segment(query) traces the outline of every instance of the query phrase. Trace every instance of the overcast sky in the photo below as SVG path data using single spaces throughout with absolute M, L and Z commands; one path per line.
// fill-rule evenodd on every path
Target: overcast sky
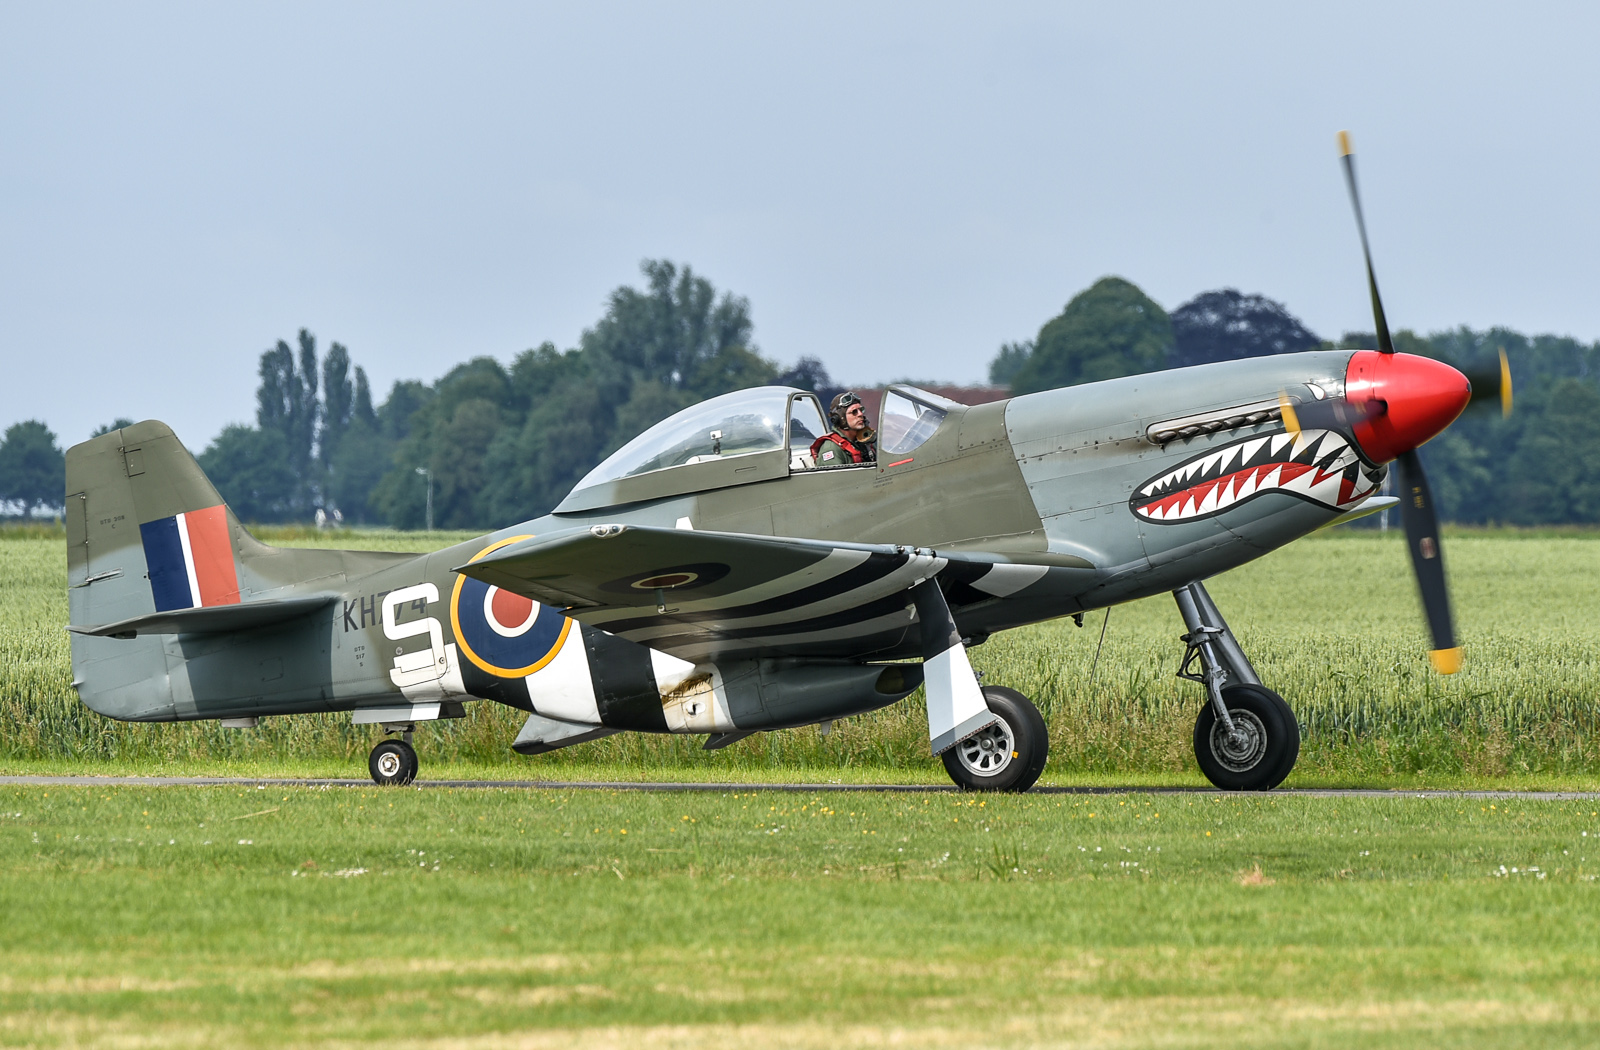
M 782 362 L 814 354 L 841 380 L 864 383 L 909 376 L 978 382 L 1000 342 L 1031 337 L 1075 293 L 1106 273 L 1127 277 L 1168 308 L 1224 285 L 1278 298 L 1322 336 L 1370 327 L 1360 256 L 1333 144 L 1339 128 L 1353 131 L 1380 280 L 1392 324 L 1427 331 L 1464 324 L 1600 338 L 1596 6 L 1353 4 L 674 4 L 233 5 L 0 4 L 0 424 L 41 417 L 70 445 L 115 416 L 165 418 L 197 452 L 228 422 L 253 420 L 258 353 L 303 326 L 348 346 L 381 395 L 397 377 L 431 379 L 472 355 L 511 356 L 546 339 L 570 347 L 645 257 L 678 259 L 751 302 L 759 349 Z

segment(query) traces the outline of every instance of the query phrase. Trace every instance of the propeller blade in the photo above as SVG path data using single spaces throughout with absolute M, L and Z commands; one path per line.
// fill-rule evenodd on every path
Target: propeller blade
M 1501 348 L 1498 353 L 1498 365 L 1465 372 L 1472 389 L 1471 403 L 1477 403 L 1493 397 L 1499 401 L 1503 418 L 1510 417 L 1513 399 L 1511 374 L 1505 350 Z
M 1357 424 L 1387 413 L 1387 402 L 1382 399 L 1374 398 L 1361 402 L 1353 402 L 1341 397 L 1295 404 L 1284 392 L 1280 392 L 1279 402 L 1282 419 L 1288 432 L 1294 435 L 1305 429 L 1333 430 L 1349 435 Z
M 1439 523 L 1429 487 L 1417 451 L 1411 450 L 1401 454 L 1395 462 L 1400 511 L 1409 551 L 1433 645 L 1428 658 L 1440 674 L 1453 674 L 1460 669 L 1462 655 L 1456 641 L 1439 537 Z
M 1395 352 L 1377 286 L 1354 169 L 1353 148 L 1347 131 L 1340 131 L 1338 138 L 1347 184 L 1357 223 L 1366 264 L 1377 339 L 1379 351 L 1388 354 Z

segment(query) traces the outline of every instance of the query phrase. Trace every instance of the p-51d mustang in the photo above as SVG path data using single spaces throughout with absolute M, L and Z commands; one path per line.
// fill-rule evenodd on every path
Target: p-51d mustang
M 1400 467 L 1403 517 L 1441 672 L 1458 664 L 1433 509 L 1415 450 L 1460 414 L 1474 390 L 1461 372 L 1429 359 L 1395 353 L 1372 280 L 1379 350 L 1299 353 L 1136 376 L 966 407 L 909 386 L 891 386 L 882 401 L 879 463 L 820 470 L 807 451 L 828 426 L 814 394 L 776 386 L 740 391 L 690 407 L 638 436 L 587 475 L 551 514 L 426 555 L 270 548 L 247 533 L 167 426 L 148 420 L 77 445 L 67 453 L 67 531 L 74 687 L 93 710 L 122 720 L 216 720 L 248 726 L 265 716 L 339 710 L 403 736 L 374 747 L 368 766 L 378 783 L 409 783 L 419 766 L 409 738 L 418 722 L 463 716 L 465 701 L 492 700 L 529 713 L 513 748 L 530 755 L 624 731 L 705 734 L 712 749 L 761 731 L 819 723 L 883 707 L 925 685 L 931 747 L 959 786 L 1025 791 L 1043 771 L 1049 745 L 1041 715 L 1021 693 L 976 681 L 965 650 L 998 631 L 1171 591 L 1189 633 L 1180 673 L 1205 685 L 1194 737 L 1199 767 L 1219 788 L 1271 789 L 1298 758 L 1299 728 L 1289 705 L 1262 684 L 1201 582 L 1325 526 L 1395 504 L 1377 493 L 1391 461 Z M 1510 396 L 1501 368 L 1478 392 Z

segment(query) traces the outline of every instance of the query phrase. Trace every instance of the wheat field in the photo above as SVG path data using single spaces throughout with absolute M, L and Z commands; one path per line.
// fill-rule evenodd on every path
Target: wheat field
M 1422 622 L 1399 534 L 1335 529 L 1303 540 L 1207 584 L 1265 683 L 1285 696 L 1303 723 L 1302 757 L 1291 784 L 1418 778 L 1441 782 L 1510 777 L 1585 778 L 1600 771 L 1595 737 L 1600 636 L 1593 582 L 1600 577 L 1600 532 L 1454 531 L 1446 536 L 1446 554 L 1466 663 L 1461 673 L 1446 679 L 1429 670 Z M 67 640 L 64 542 L 58 529 L 35 527 L 0 532 L 0 766 L 21 768 L 275 768 L 359 774 L 377 730 L 350 726 L 347 714 L 266 719 L 258 730 L 226 730 L 214 723 L 126 725 L 97 716 L 72 692 Z M 1037 701 L 1051 728 L 1050 778 L 1198 778 L 1191 753 L 1192 727 L 1202 691 L 1173 676 L 1182 653 L 1180 620 L 1171 599 L 1154 598 L 1088 614 L 1082 629 L 1065 620 L 1012 631 L 971 651 L 985 682 L 1017 688 Z M 703 752 L 700 738 L 624 734 L 530 760 L 508 750 L 524 715 L 492 703 L 470 704 L 467 719 L 427 726 L 417 737 L 428 768 L 504 767 L 502 775 L 563 777 L 597 770 L 619 777 L 781 776 L 799 772 L 939 781 L 944 773 L 929 756 L 920 692 L 892 708 L 840 722 L 827 737 L 811 727 L 756 736 L 718 752 Z M 444 533 L 262 531 L 269 543 L 424 551 L 465 537 Z

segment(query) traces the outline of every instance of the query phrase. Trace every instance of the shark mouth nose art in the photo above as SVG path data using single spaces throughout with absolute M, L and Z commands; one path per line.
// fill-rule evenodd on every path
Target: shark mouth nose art
M 1269 493 L 1281 493 L 1337 510 L 1346 509 L 1366 498 L 1378 487 L 1365 473 L 1355 450 L 1346 438 L 1331 430 L 1305 430 L 1296 435 L 1281 433 L 1247 438 L 1197 456 L 1139 486 L 1129 502 L 1134 514 L 1144 521 L 1171 524 L 1207 518 Z

